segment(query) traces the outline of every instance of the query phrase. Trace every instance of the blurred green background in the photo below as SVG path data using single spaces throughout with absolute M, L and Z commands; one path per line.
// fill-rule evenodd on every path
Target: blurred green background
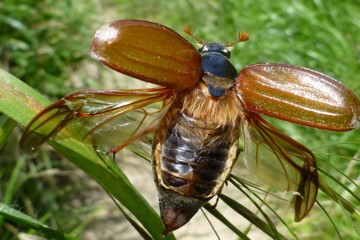
M 2 0 L 0 4 L 0 67 L 25 82 L 53 100 L 59 99 L 68 93 L 79 89 L 90 88 L 127 88 L 133 85 L 132 80 L 105 68 L 90 58 L 87 53 L 96 29 L 109 21 L 119 19 L 143 19 L 160 23 L 173 29 L 192 42 L 194 41 L 181 32 L 185 25 L 196 27 L 195 35 L 202 40 L 229 43 L 235 41 L 240 30 L 250 33 L 250 41 L 236 45 L 232 53 L 232 61 L 238 69 L 253 63 L 266 62 L 287 63 L 310 68 L 324 73 L 338 79 L 360 96 L 360 2 L 356 0 L 305 0 L 299 1 L 281 0 L 275 1 L 232 0 L 226 1 L 204 0 L 193 1 L 123 0 L 64 1 L 48 0 Z M 66 231 L 77 231 L 81 237 L 84 232 L 92 231 L 89 227 L 99 208 L 91 203 L 80 208 L 68 203 L 82 197 L 84 187 L 83 182 L 66 171 L 74 171 L 74 167 L 54 152 L 43 147 L 36 156 L 27 156 L 20 152 L 17 143 L 21 132 L 17 129 L 7 141 L 0 153 L 0 201 L 12 205 L 54 227 Z M 335 178 L 342 178 L 341 174 L 327 164 L 330 163 L 353 180 L 353 193 L 359 194 L 358 180 L 360 170 L 358 158 L 360 142 L 360 130 L 342 133 L 317 130 L 270 119 L 272 123 L 295 139 L 305 144 L 317 154 L 319 164 L 332 173 Z M 315 236 L 327 239 L 333 236 L 334 230 L 328 219 L 319 219 L 315 216 L 305 223 L 293 226 L 301 239 L 311 239 Z M 359 236 L 347 221 L 347 216 L 339 209 L 330 217 L 344 232 L 345 240 Z M 0 219 L 0 239 L 16 239 L 19 232 L 28 232 L 15 223 Z

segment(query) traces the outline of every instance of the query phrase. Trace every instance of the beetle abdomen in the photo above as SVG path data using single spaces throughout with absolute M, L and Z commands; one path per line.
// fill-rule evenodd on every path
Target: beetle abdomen
M 201 135 L 210 135 L 213 137 L 227 138 L 223 135 L 228 135 L 227 129 L 204 129 L 196 125 L 197 121 L 190 118 L 184 114 L 180 114 L 173 128 L 169 133 L 162 147 L 162 158 L 160 162 L 161 176 L 163 183 L 172 190 L 189 196 L 200 197 L 208 197 L 216 194 L 223 182 L 222 175 L 232 164 L 227 162 L 231 145 L 230 141 L 223 141 L 215 145 L 203 144 L 211 139 L 201 139 Z

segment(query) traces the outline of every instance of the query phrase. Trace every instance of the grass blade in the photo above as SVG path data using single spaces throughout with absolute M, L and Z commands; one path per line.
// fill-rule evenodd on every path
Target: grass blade
M 250 240 L 248 237 L 235 226 L 223 215 L 221 213 L 208 203 L 207 202 L 204 206 L 205 209 L 209 212 L 215 217 L 218 219 L 235 233 L 242 239 L 249 240 Z
M 1 215 L 6 218 L 19 224 L 38 231 L 42 233 L 47 237 L 50 239 L 69 240 L 76 239 L 78 239 L 74 237 L 67 234 L 62 233 L 51 228 L 47 226 L 35 219 L 11 207 L 6 204 L 2 203 L 0 203 L 0 215 Z
M 124 174 L 117 166 L 114 161 L 106 156 L 97 154 L 91 146 L 83 144 L 72 139 L 68 139 L 60 142 L 49 142 L 52 146 L 85 172 L 96 181 L 108 192 L 113 196 L 137 218 L 142 223 L 144 227 L 150 234 L 153 238 L 161 238 L 163 227 L 161 219 L 141 195 L 128 180 Z M 13 76 L 0 69 L 0 97 L 2 100 L 0 103 L 0 111 L 21 125 L 25 126 L 37 112 L 41 110 L 44 106 L 49 104 L 49 101 L 34 90 Z M 167 239 L 175 239 L 171 234 Z
M 2 149 L 6 142 L 8 138 L 16 126 L 16 122 L 9 118 L 2 116 L 0 116 L 0 150 Z

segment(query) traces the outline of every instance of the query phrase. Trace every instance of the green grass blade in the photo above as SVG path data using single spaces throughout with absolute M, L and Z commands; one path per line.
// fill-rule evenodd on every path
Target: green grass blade
M 68 139 L 60 142 L 49 142 L 55 149 L 66 157 L 73 163 L 80 168 L 101 185 L 105 190 L 113 196 L 138 219 L 153 238 L 157 239 L 162 237 L 163 226 L 160 217 L 128 180 L 121 170 L 117 166 L 114 161 L 106 156 L 97 154 L 91 146 L 83 144 L 72 139 Z M 0 101 L 0 111 L 21 125 L 25 126 L 37 112 L 49 103 L 45 98 L 25 84 L 3 70 L 0 70 L 0 97 L 3 101 Z M 171 234 L 167 239 L 175 239 Z
M 2 198 L 3 204 L 11 204 L 17 191 L 24 181 L 24 179 L 20 177 L 19 176 L 23 167 L 25 163 L 25 158 L 22 157 L 17 161 L 15 166 L 12 170 L 10 179 L 4 192 Z M 0 226 L 3 226 L 4 221 L 4 217 L 0 216 Z
M 16 126 L 16 122 L 9 118 L 2 116 L 0 116 L 0 150 L 2 149 L 6 142 L 8 138 Z
M 69 240 L 76 239 L 78 239 L 74 237 L 67 234 L 62 233 L 51 228 L 47 226 L 33 218 L 3 203 L 0 203 L 0 215 L 16 223 L 38 231 L 42 233 L 47 237 L 50 239 Z
M 278 231 L 277 233 L 275 226 L 271 226 L 271 225 L 268 220 L 267 223 L 265 222 L 252 212 L 246 207 L 241 204 L 240 203 L 225 195 L 221 194 L 220 197 L 222 201 L 223 201 L 230 207 L 253 224 L 259 229 L 274 239 L 286 239 L 286 238 L 282 236 Z M 259 210 L 261 210 L 261 206 L 257 206 Z M 248 198 L 253 202 L 254 203 L 253 199 Z M 265 212 L 261 214 L 265 215 Z
M 236 234 L 237 234 L 239 238 L 246 240 L 250 240 L 250 238 L 249 238 L 235 226 L 223 215 L 216 209 L 208 203 L 207 202 L 204 206 L 205 209 L 215 217 L 219 220 Z
M 356 214 L 360 216 L 358 211 L 350 202 L 345 199 L 331 188 L 326 182 L 321 179 L 320 180 L 319 184 L 320 182 L 319 188 L 332 199 L 339 204 L 347 211 L 351 214 Z M 331 179 L 337 184 L 340 186 L 352 196 L 359 202 L 360 202 L 359 197 L 357 197 L 355 193 L 344 184 L 342 183 L 333 176 L 324 171 L 320 168 L 318 170 Z
M 342 240 L 342 237 L 338 229 L 338 228 L 333 220 L 330 215 L 322 205 L 321 203 L 317 201 L 317 203 L 318 205 L 325 214 L 329 220 L 333 227 L 336 233 L 340 240 Z
M 123 214 L 127 220 L 138 232 L 144 240 L 150 240 L 152 239 L 150 235 L 132 218 L 129 214 L 127 214 L 118 202 L 110 195 L 109 195 L 118 208 Z
M 15 121 L 22 126 L 26 126 L 27 124 L 35 114 L 45 107 L 45 106 L 50 104 L 50 101 L 33 89 L 10 74 L 1 69 L 0 70 L 0 112 L 6 115 Z
M 254 203 L 256 203 L 249 194 L 245 193 L 243 189 L 244 188 L 249 192 L 257 199 L 261 202 L 262 205 L 266 206 L 266 208 L 270 210 L 277 218 L 294 238 L 294 239 L 298 239 L 297 235 L 296 234 L 286 221 L 268 204 L 265 199 L 261 198 L 257 193 L 256 191 L 258 191 L 263 194 L 267 194 L 265 195 L 280 199 L 278 196 L 268 192 L 249 182 L 241 178 L 231 174 L 231 178 L 230 182 L 234 184 L 234 186 L 244 193 L 257 207 L 261 213 L 263 213 L 262 206 Z M 268 233 L 270 234 L 275 233 L 276 237 L 279 238 L 284 238 L 284 237 L 280 235 L 276 228 L 270 219 L 265 215 L 266 219 L 268 223 L 268 227 L 267 228 L 263 230 L 272 231 Z M 264 224 L 266 224 L 265 221 Z

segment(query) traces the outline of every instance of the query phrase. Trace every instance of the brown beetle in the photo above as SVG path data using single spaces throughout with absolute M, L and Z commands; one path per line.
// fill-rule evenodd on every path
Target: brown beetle
M 28 125 L 21 140 L 21 147 L 26 150 L 34 150 L 50 138 L 73 128 L 78 129 L 77 136 L 62 134 L 96 146 L 101 145 L 109 148 L 105 153 L 115 153 L 147 133 L 155 133 L 153 144 L 153 168 L 155 181 L 158 188 L 161 216 L 165 226 L 164 235 L 178 228 L 189 221 L 202 205 L 220 192 L 239 155 L 239 145 L 244 149 L 241 156 L 248 168 L 267 184 L 282 190 L 295 191 L 295 220 L 299 221 L 307 215 L 316 200 L 319 182 L 315 157 L 310 150 L 279 131 L 263 119 L 259 114 L 263 114 L 312 127 L 337 131 L 344 131 L 356 128 L 360 122 L 360 101 L 352 91 L 336 80 L 321 73 L 309 69 L 283 64 L 258 64 L 247 66 L 238 73 L 230 60 L 230 48 L 233 44 L 204 43 L 197 39 L 201 46 L 198 51 L 185 39 L 172 30 L 160 24 L 139 20 L 119 20 L 105 25 L 97 31 L 90 52 L 95 59 L 120 72 L 147 82 L 162 86 L 149 89 L 125 90 L 85 90 L 72 93 L 41 111 Z M 249 35 L 240 32 L 238 42 L 245 41 Z M 191 30 L 187 29 L 187 33 L 192 35 Z

